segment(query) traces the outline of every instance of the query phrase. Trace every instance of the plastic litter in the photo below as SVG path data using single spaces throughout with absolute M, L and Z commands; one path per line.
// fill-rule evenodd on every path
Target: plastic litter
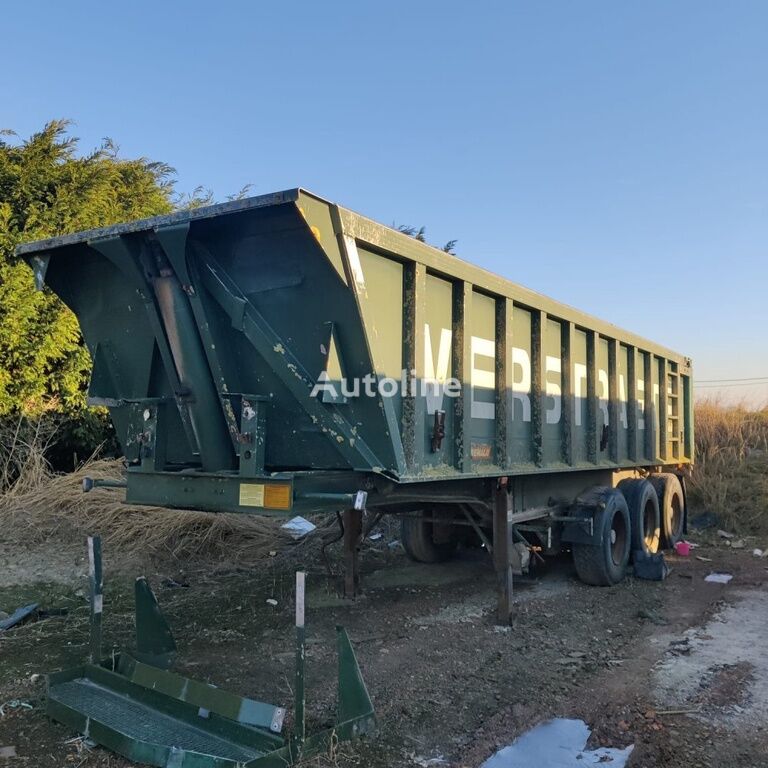
M 4 717 L 6 708 L 11 709 L 19 709 L 19 708 L 32 710 L 33 706 L 29 703 L 18 699 L 12 699 L 0 705 L 0 717 Z
M 293 518 L 281 526 L 282 529 L 288 532 L 291 537 L 295 540 L 302 538 L 316 529 L 315 525 L 301 516 L 298 516 Z
M 503 748 L 483 763 L 481 768 L 530 768 L 535 765 L 550 768 L 572 768 L 576 766 L 609 765 L 613 768 L 624 768 L 635 745 L 630 745 L 623 749 L 600 747 L 594 750 L 584 748 L 590 735 L 590 728 L 581 720 L 559 718 L 539 725 L 518 738 L 509 746 Z
M 678 555 L 686 557 L 689 556 L 691 550 L 691 546 L 689 542 L 682 540 L 675 543 L 674 547 L 675 551 Z
M 706 576 L 704 580 L 710 583 L 714 583 L 727 584 L 732 580 L 733 576 L 732 574 L 726 573 L 713 572 Z
M 450 762 L 441 755 L 429 758 L 428 757 L 424 757 L 410 753 L 408 756 L 414 764 L 420 768 L 432 768 L 438 766 L 448 766 Z
M 35 603 L 32 603 L 17 609 L 7 618 L 0 621 L 0 631 L 8 629 L 22 622 L 37 610 L 39 604 Z

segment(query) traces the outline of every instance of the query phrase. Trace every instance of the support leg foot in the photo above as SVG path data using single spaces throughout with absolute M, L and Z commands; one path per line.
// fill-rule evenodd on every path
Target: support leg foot
M 362 510 L 347 509 L 343 514 L 344 536 L 344 597 L 353 598 L 357 595 L 360 583 L 359 566 L 359 555 L 362 538 Z

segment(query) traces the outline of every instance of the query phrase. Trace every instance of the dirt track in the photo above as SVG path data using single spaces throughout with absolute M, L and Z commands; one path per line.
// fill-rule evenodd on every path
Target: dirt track
M 593 729 L 592 743 L 616 747 L 635 744 L 629 766 L 768 766 L 768 573 L 768 560 L 754 558 L 750 552 L 701 547 L 694 552 L 713 561 L 671 557 L 672 574 L 661 584 L 629 578 L 613 588 L 590 588 L 576 581 L 567 558 L 551 563 L 531 580 L 518 581 L 513 626 L 499 629 L 493 622 L 494 579 L 482 552 L 467 552 L 454 562 L 439 566 L 413 566 L 401 553 L 378 543 L 365 552 L 365 596 L 352 604 L 337 598 L 318 559 L 307 549 L 310 591 L 308 597 L 308 711 L 310 727 L 332 722 L 335 693 L 334 625 L 343 623 L 351 635 L 381 723 L 379 736 L 342 747 L 338 766 L 475 766 L 531 726 L 550 717 L 579 717 Z M 221 564 L 215 568 L 176 563 L 148 566 L 117 560 L 106 548 L 106 647 L 130 645 L 132 577 L 146 571 L 174 628 L 180 648 L 181 671 L 246 695 L 289 705 L 293 660 L 291 583 L 297 557 L 278 558 L 255 571 Z M 34 766 L 124 766 L 129 764 L 105 751 L 65 742 L 76 734 L 46 720 L 39 708 L 45 685 L 31 676 L 79 662 L 86 654 L 87 620 L 81 548 L 23 550 L 2 546 L 9 559 L 0 589 L 0 606 L 7 610 L 33 600 L 48 608 L 69 608 L 68 616 L 16 627 L 0 636 L 0 704 L 15 699 L 33 706 L 5 707 L 0 722 L 0 746 L 14 745 L 19 756 L 8 764 Z M 704 575 L 719 568 L 735 574 L 729 585 L 705 584 Z M 169 586 L 168 577 L 189 587 Z

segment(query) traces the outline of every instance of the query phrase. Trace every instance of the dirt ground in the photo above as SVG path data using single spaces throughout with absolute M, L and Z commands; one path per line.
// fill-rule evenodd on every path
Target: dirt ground
M 308 727 L 331 724 L 335 699 L 335 624 L 348 628 L 380 722 L 377 736 L 344 745 L 333 760 L 321 758 L 310 764 L 381 768 L 393 766 L 476 766 L 535 724 L 553 717 L 580 717 L 592 728 L 591 746 L 634 747 L 628 766 L 759 768 L 768 765 L 768 558 L 753 557 L 751 546 L 735 551 L 716 543 L 696 548 L 690 557 L 667 557 L 672 571 L 663 583 L 629 579 L 611 588 L 590 588 L 577 581 L 567 556 L 550 562 L 530 578 L 517 580 L 512 626 L 494 625 L 494 575 L 484 551 L 466 551 L 450 563 L 428 567 L 409 562 L 398 545 L 385 536 L 364 546 L 364 596 L 353 602 L 339 599 L 315 547 L 296 548 L 257 565 L 129 560 L 105 546 L 105 649 L 131 647 L 133 576 L 147 574 L 178 639 L 179 671 L 235 692 L 290 707 L 294 656 L 292 584 L 296 567 L 308 570 Z M 7 611 L 33 601 L 45 609 L 67 609 L 66 615 L 28 623 L 0 634 L 0 746 L 15 746 L 16 755 L 0 765 L 125 767 L 130 763 L 100 748 L 89 748 L 70 731 L 44 717 L 45 673 L 79 663 L 86 655 L 88 634 L 84 544 L 41 544 L 28 548 L 0 540 L 0 609 Z M 729 585 L 706 583 L 703 578 L 713 570 L 733 573 Z

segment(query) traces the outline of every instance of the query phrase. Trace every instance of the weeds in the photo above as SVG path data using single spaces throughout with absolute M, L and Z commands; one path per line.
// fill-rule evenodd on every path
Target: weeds
M 281 519 L 231 513 L 211 513 L 124 504 L 121 490 L 97 488 L 86 494 L 82 490 L 84 477 L 123 481 L 125 474 L 121 461 L 91 458 L 71 473 L 59 474 L 53 472 L 45 457 L 46 451 L 55 439 L 55 423 L 44 420 L 31 421 L 21 418 L 17 425 L 0 433 L 0 522 L 6 537 L 26 541 L 39 541 L 73 534 L 100 533 L 106 543 L 130 553 L 170 555 L 174 557 L 203 556 L 216 558 L 225 556 L 230 560 L 259 560 L 291 541 L 289 536 L 280 529 Z
M 720 526 L 743 533 L 759 533 L 768 531 L 768 408 L 750 410 L 742 406 L 726 406 L 715 400 L 704 400 L 695 405 L 696 462 L 689 485 L 693 512 L 708 512 L 718 516 Z

